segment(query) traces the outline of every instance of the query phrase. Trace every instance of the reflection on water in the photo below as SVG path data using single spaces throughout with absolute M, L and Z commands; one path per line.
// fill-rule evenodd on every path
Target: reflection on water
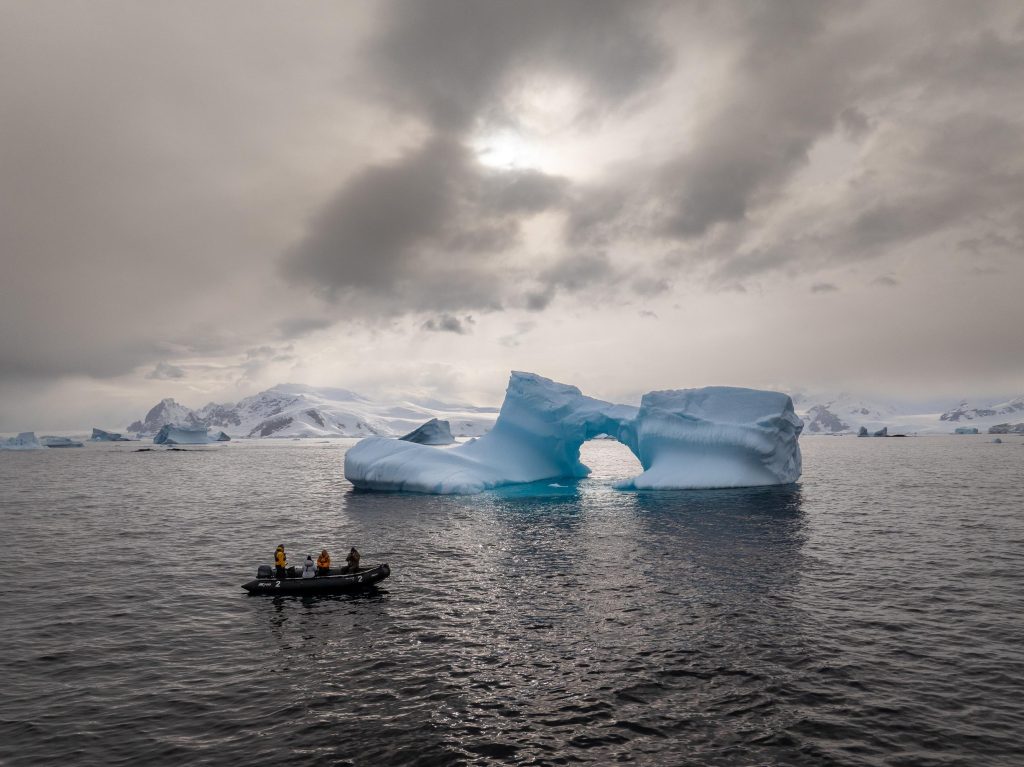
M 341 475 L 343 450 L 337 446 L 241 444 L 203 453 L 132 453 L 109 446 L 0 457 L 0 513 L 13 560 L 48 564 L 57 551 L 74 578 L 22 578 L 6 598 L 5 615 L 15 637 L 0 658 L 0 762 L 97 764 L 136 761 L 198 764 L 302 762 L 334 764 L 443 765 L 637 762 L 643 764 L 1014 764 L 1024 721 L 1016 680 L 1024 676 L 1019 644 L 1024 612 L 1024 520 L 1011 502 L 1021 468 L 1014 452 L 953 440 L 815 440 L 804 444 L 808 472 L 800 486 L 718 491 L 620 492 L 613 482 L 636 473 L 635 459 L 614 442 L 594 441 L 583 448 L 591 479 L 537 483 L 466 498 L 353 492 Z M 376 592 L 323 598 L 249 597 L 239 588 L 280 542 L 295 561 L 326 546 L 336 556 L 356 544 L 366 562 L 389 561 L 393 574 Z

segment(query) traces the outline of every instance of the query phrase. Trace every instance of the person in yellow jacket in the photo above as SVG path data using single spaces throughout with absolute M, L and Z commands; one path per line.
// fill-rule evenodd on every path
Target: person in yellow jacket
M 275 552 L 275 557 L 276 577 L 279 579 L 283 579 L 287 577 L 286 565 L 287 566 L 285 550 L 283 544 L 278 546 Z
M 317 568 L 317 576 L 325 576 L 329 575 L 330 563 L 330 557 L 325 547 L 321 552 L 316 562 Z

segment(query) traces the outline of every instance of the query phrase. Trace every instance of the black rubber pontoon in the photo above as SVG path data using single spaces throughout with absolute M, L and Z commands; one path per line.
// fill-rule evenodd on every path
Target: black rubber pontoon
M 374 586 L 391 574 L 388 563 L 382 563 L 375 566 L 362 568 L 353 573 L 342 573 L 346 568 L 331 569 L 331 575 L 306 578 L 295 576 L 282 579 L 274 577 L 259 577 L 240 586 L 251 594 L 294 595 L 322 595 L 343 593 L 357 591 Z

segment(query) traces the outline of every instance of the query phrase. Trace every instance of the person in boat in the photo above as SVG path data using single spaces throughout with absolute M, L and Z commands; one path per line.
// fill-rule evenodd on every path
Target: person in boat
M 347 565 L 347 571 L 350 573 L 354 573 L 359 570 L 360 555 L 356 548 L 352 547 L 346 559 Z
M 330 557 L 328 552 L 325 547 L 321 552 L 316 562 L 317 568 L 317 576 L 325 576 L 329 575 L 330 563 Z
M 283 545 L 279 545 L 275 552 L 275 557 L 276 577 L 279 579 L 283 579 L 287 577 L 287 564 L 285 550 Z
M 311 555 L 308 554 L 303 567 L 302 578 L 311 578 L 315 577 L 316 573 L 315 565 Z

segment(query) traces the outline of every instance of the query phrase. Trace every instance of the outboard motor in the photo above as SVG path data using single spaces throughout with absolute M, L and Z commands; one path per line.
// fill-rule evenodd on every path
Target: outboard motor
M 257 578 L 260 579 L 271 579 L 273 576 L 273 568 L 269 565 L 264 564 L 258 567 Z

